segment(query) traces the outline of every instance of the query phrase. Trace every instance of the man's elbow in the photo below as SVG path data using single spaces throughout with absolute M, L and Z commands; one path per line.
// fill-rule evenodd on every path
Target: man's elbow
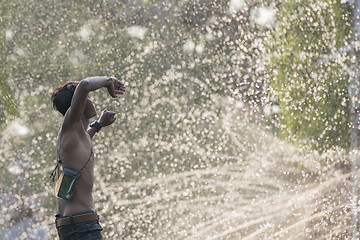
M 88 91 L 89 93 L 90 89 L 90 82 L 86 79 L 84 79 L 80 81 L 77 87 L 79 90 L 84 91 Z

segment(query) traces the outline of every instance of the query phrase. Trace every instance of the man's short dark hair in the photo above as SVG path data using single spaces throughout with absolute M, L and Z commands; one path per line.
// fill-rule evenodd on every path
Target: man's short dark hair
M 75 89 L 79 82 L 66 82 L 66 83 L 55 88 L 53 91 L 51 98 L 53 102 L 53 107 L 57 110 L 64 116 L 66 112 L 71 105 L 72 98 L 74 93 Z

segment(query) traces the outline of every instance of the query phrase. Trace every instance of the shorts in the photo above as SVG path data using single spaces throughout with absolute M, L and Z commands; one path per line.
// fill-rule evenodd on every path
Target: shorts
M 102 228 L 97 220 L 89 220 L 83 222 L 65 225 L 63 226 L 57 227 L 58 234 L 61 240 L 102 240 L 102 236 L 101 234 Z M 56 215 L 56 219 L 60 219 L 65 217 L 69 217 L 70 216 L 66 216 Z

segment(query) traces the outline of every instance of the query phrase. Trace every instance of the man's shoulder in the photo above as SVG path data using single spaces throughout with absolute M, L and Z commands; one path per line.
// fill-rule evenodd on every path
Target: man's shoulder
M 72 132 L 77 129 L 81 122 L 80 120 L 76 121 L 72 120 L 70 116 L 70 115 L 71 105 L 65 114 L 61 129 L 61 131 L 68 132 Z

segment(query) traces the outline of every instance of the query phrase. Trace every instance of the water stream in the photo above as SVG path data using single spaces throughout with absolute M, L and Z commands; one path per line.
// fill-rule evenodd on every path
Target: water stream
M 175 1 L 138 0 L 110 1 L 66 1 L 60 2 L 32 0 L 5 0 L 1 20 L 2 71 L 0 75 L 0 197 L 0 239 L 56 239 L 54 220 L 56 204 L 49 175 L 55 165 L 55 142 L 63 118 L 51 108 L 50 94 L 53 88 L 63 82 L 98 75 L 114 75 L 127 83 L 128 93 L 116 100 L 110 99 L 104 89 L 90 94 L 98 113 L 105 109 L 117 112 L 117 120 L 110 128 L 105 128 L 94 138 L 95 166 L 94 200 L 96 209 L 100 216 L 104 239 L 172 239 L 176 240 L 209 239 L 350 239 L 353 233 L 352 192 L 354 186 L 351 165 L 354 158 L 349 148 L 349 99 L 347 95 L 350 72 L 349 43 L 352 3 L 325 1 L 266 1 L 217 0 Z M 335 60 L 320 61 L 323 56 L 337 56 Z M 346 49 L 338 53 L 334 52 L 337 48 Z

